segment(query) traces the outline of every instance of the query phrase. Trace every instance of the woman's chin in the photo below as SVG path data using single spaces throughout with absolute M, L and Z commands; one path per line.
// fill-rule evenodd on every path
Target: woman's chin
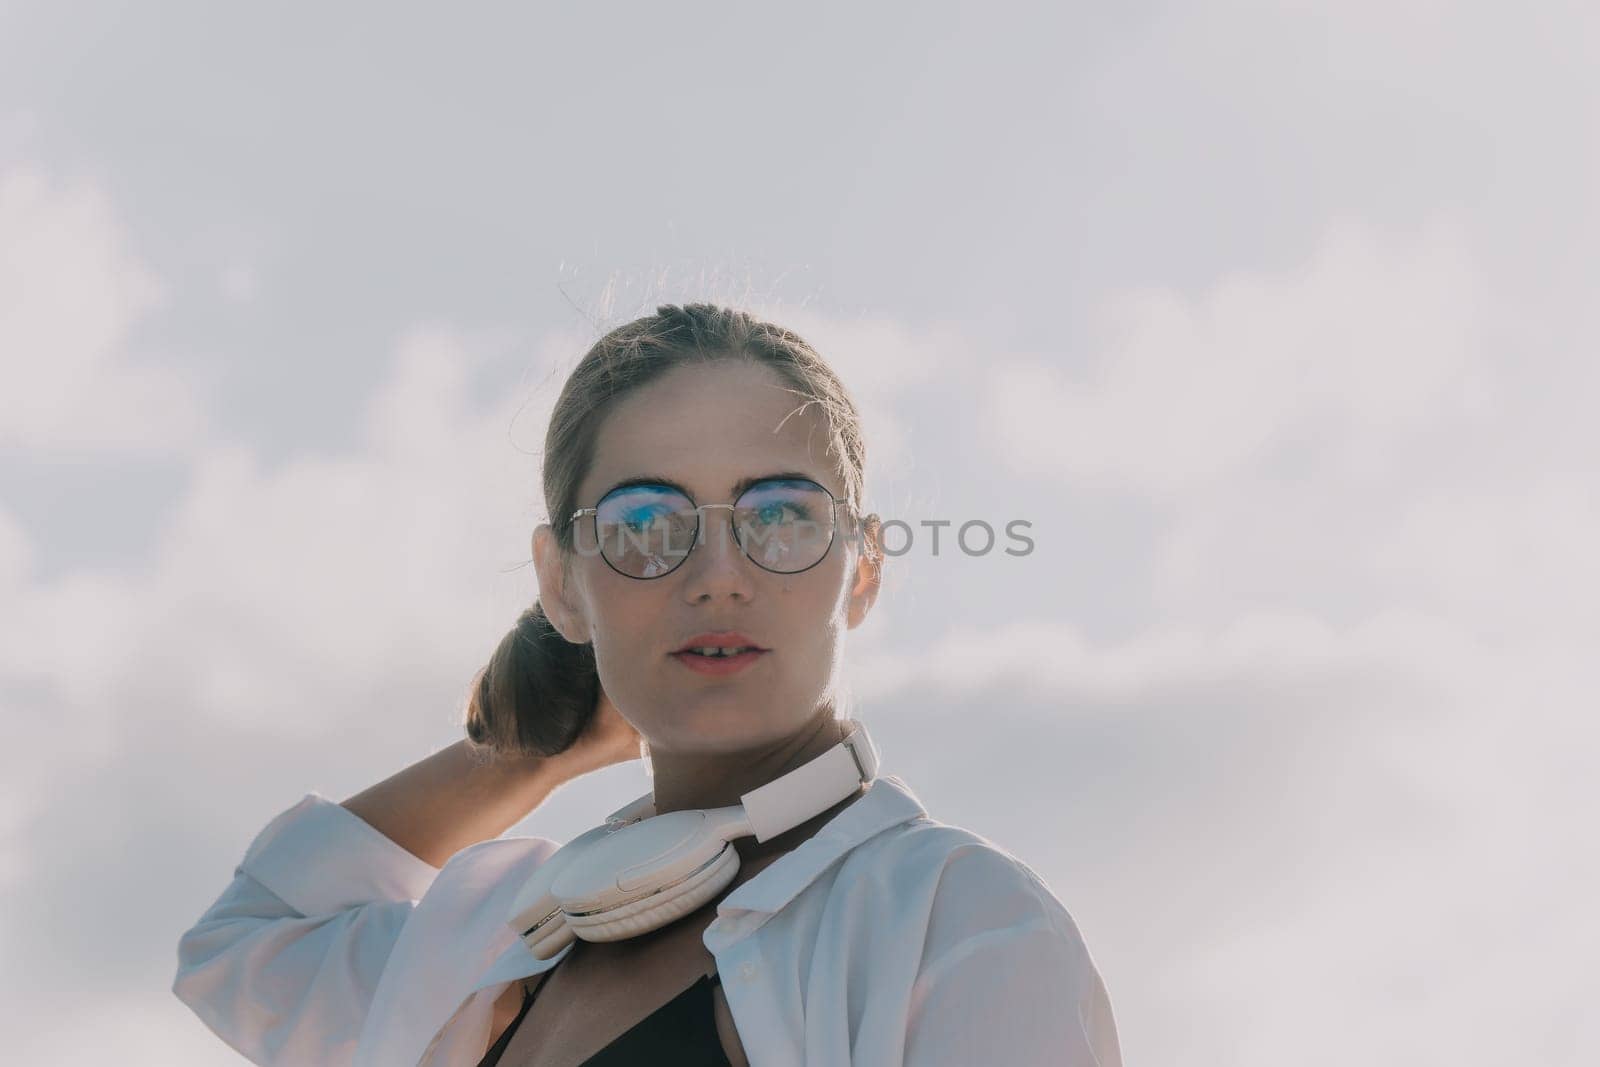
M 734 751 L 761 743 L 782 732 L 772 720 L 770 706 L 753 705 L 748 698 L 742 699 L 734 694 L 709 694 L 687 703 L 669 714 L 661 729 L 649 732 L 660 739 L 656 747 L 682 751 Z

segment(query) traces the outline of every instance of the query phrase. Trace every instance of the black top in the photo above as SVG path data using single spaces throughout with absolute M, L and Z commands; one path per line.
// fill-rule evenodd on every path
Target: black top
M 720 974 L 702 975 L 695 983 L 584 1062 L 583 1067 L 731 1067 L 718 1034 L 713 1013 L 712 986 L 720 981 Z M 533 989 L 526 989 L 520 1012 L 479 1063 L 477 1067 L 496 1067 L 518 1026 L 526 1014 L 538 989 L 554 968 L 543 973 Z

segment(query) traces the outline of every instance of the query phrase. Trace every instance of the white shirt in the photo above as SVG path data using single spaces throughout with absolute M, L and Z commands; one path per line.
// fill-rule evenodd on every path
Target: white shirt
M 740 1039 L 753 1067 L 973 1067 L 1121 1067 L 1119 1045 L 1107 992 L 1084 941 L 1064 906 L 1027 865 L 977 834 L 933 820 L 901 779 L 880 774 L 863 794 L 792 851 L 782 855 L 721 900 L 702 940 L 714 958 Z M 227 1043 L 257 1064 L 475 1067 L 489 1045 L 492 1007 L 510 983 L 554 967 L 571 949 L 540 961 L 505 922 L 514 896 L 526 878 L 560 846 L 545 837 L 499 837 L 460 850 L 440 870 L 415 856 L 341 805 L 313 792 L 269 822 L 252 842 L 223 894 L 180 939 L 173 992 Z

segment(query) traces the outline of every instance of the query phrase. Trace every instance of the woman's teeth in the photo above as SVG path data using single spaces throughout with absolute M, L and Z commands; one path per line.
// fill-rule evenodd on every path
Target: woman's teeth
M 752 648 L 742 648 L 732 649 L 724 648 L 706 647 L 704 648 L 693 648 L 686 650 L 699 655 L 717 658 L 725 657 L 753 650 Z

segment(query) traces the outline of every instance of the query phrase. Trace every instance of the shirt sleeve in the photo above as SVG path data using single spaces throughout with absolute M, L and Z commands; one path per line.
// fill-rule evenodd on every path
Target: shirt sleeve
M 977 1063 L 1024 1067 L 1121 1067 L 1120 1049 L 1110 1001 L 1100 974 L 1071 916 L 1048 888 L 1025 864 L 990 845 L 959 850 L 947 865 L 932 906 L 923 961 L 913 988 L 905 1049 L 904 1067 L 952 1067 Z
M 313 792 L 271 821 L 254 839 L 224 892 L 179 939 L 173 992 L 221 1039 L 255 1064 L 337 1065 L 350 1063 L 379 979 L 404 924 L 439 872 L 341 805 Z

